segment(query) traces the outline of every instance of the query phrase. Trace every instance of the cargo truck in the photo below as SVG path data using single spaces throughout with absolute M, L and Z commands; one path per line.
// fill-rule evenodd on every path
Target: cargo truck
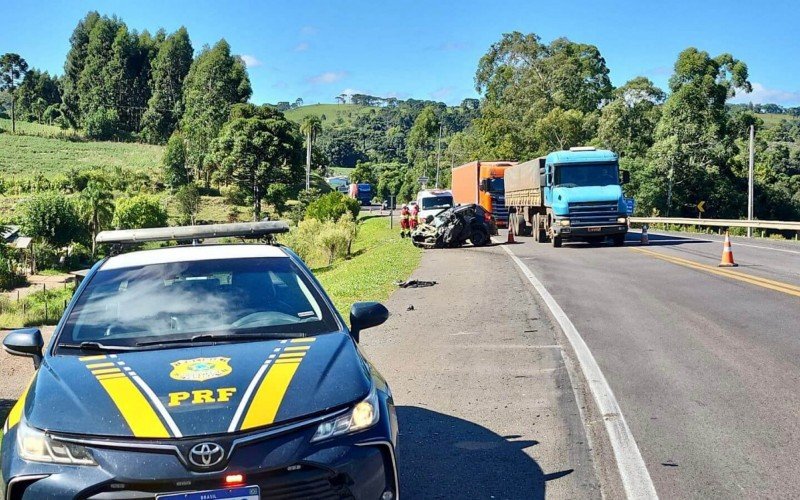
M 611 151 L 585 147 L 577 147 L 569 150 L 552 152 L 546 156 L 510 167 L 505 172 L 505 199 L 509 209 L 509 224 L 516 234 L 523 235 L 532 234 L 536 242 L 550 241 L 554 247 L 560 247 L 564 240 L 582 240 L 597 244 L 610 237 L 616 247 L 623 245 L 628 228 L 627 206 L 620 186 L 629 180 L 628 172 L 619 170 L 617 155 Z
M 505 199 L 504 176 L 506 169 L 516 164 L 516 162 L 506 161 L 475 161 L 452 168 L 452 186 L 453 202 L 459 205 L 468 204 L 478 204 L 494 216 L 499 227 L 507 227 L 508 215 L 507 203 Z

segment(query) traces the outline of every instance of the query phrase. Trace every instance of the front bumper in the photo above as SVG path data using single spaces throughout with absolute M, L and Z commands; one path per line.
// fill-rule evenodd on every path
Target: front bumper
M 603 236 L 608 236 L 627 233 L 628 229 L 628 224 L 615 224 L 613 225 L 587 226 L 580 226 L 576 227 L 568 226 L 554 226 L 553 229 L 556 235 L 560 236 L 564 239 L 575 239 L 596 237 Z
M 185 441 L 178 446 L 155 448 L 153 442 L 135 441 L 103 442 L 100 446 L 95 438 L 88 446 L 98 466 L 75 466 L 30 462 L 20 459 L 15 452 L 15 430 L 10 431 L 3 442 L 0 484 L 0 499 L 70 499 L 74 498 L 98 500 L 135 499 L 153 499 L 160 494 L 210 490 L 230 487 L 224 483 L 227 475 L 236 474 L 244 475 L 243 485 L 260 487 L 261 498 L 338 498 L 375 499 L 390 490 L 397 499 L 398 491 L 395 452 L 397 425 L 393 407 L 383 398 L 381 418 L 376 425 L 366 430 L 316 443 L 309 442 L 318 425 L 312 425 L 232 446 L 226 466 L 212 472 L 200 472 L 187 465 L 179 450 L 185 449 Z M 189 442 L 215 441 L 213 436 L 206 436 Z

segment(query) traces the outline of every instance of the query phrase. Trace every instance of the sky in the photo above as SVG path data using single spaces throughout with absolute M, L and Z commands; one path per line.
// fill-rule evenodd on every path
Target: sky
M 224 37 L 248 65 L 255 103 L 303 100 L 306 104 L 333 102 L 338 94 L 359 92 L 384 97 L 433 99 L 455 104 L 468 97 L 478 97 L 473 81 L 479 58 L 506 32 L 537 33 L 545 43 L 559 37 L 596 45 L 608 64 L 613 85 L 619 86 L 634 77 L 644 75 L 665 89 L 678 53 L 691 45 L 715 55 L 727 52 L 748 64 L 753 93 L 738 95 L 732 102 L 776 103 L 788 106 L 800 106 L 800 30 L 797 26 L 800 5 L 794 1 L 743 2 L 739 0 L 619 1 L 522 0 L 518 1 L 338 1 L 130 0 L 88 1 L 79 0 L 0 0 L 0 53 L 17 52 L 33 67 L 61 75 L 72 29 L 89 10 L 120 17 L 132 29 L 154 32 L 161 27 L 172 33 L 182 25 L 188 29 L 195 51 Z

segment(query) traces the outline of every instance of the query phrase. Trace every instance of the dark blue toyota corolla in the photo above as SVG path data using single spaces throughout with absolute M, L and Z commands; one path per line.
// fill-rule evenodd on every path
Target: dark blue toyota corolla
M 391 500 L 399 497 L 395 457 L 397 426 L 391 391 L 383 378 L 358 349 L 359 330 L 382 323 L 389 313 L 378 303 L 360 303 L 352 306 L 349 330 L 316 280 L 297 256 L 284 247 L 262 244 L 180 246 L 118 254 L 96 264 L 81 284 L 45 350 L 39 330 L 17 330 L 3 340 L 6 352 L 32 357 L 38 370 L 4 424 L 0 452 L 0 498 L 174 499 L 355 498 Z

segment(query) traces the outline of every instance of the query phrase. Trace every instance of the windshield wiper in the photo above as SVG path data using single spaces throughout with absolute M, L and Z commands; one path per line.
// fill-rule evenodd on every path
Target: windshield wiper
M 94 341 L 85 341 L 78 344 L 58 344 L 58 348 L 64 348 L 79 349 L 89 351 L 109 351 L 114 352 L 139 350 L 136 346 L 111 345 L 107 345 Z
M 158 340 L 139 342 L 135 345 L 140 346 L 165 345 L 172 344 L 186 344 L 204 342 L 229 341 L 247 341 L 277 339 L 295 338 L 304 337 L 305 333 L 269 333 L 239 334 L 225 333 L 223 334 L 199 334 L 189 338 Z

